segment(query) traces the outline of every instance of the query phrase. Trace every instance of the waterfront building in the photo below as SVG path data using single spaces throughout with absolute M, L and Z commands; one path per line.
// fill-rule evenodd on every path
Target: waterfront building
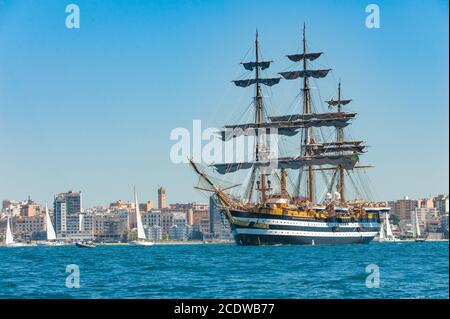
M 189 238 L 190 231 L 190 227 L 187 223 L 187 219 L 185 214 L 183 213 L 185 212 L 175 212 L 171 214 L 173 215 L 172 224 L 169 229 L 168 234 L 169 234 L 169 238 L 173 240 L 188 240 Z
M 153 211 L 142 213 L 142 216 L 144 227 L 146 226 L 148 227 L 157 226 L 161 227 L 161 211 L 157 210 L 153 210 Z
M 161 210 L 167 208 L 167 203 L 166 190 L 162 187 L 161 186 L 158 190 L 158 209 Z
M 162 227 L 158 225 L 152 225 L 154 226 L 146 227 L 144 226 L 145 233 L 148 240 L 155 241 L 161 241 L 162 239 Z
M 121 229 L 124 233 L 129 231 L 130 230 L 130 226 L 129 228 L 130 220 L 129 222 L 130 215 L 128 211 L 126 210 L 121 209 L 119 210 L 114 210 L 110 211 L 110 214 L 117 217 L 120 220 L 121 224 Z
M 149 200 L 145 203 L 141 203 L 139 204 L 139 208 L 140 212 L 147 212 L 153 209 L 153 202 L 150 200 Z
M 449 239 L 449 213 L 447 213 L 440 216 L 440 221 L 441 227 L 444 237 L 445 238 Z
M 163 233 L 167 234 L 169 230 L 169 228 L 173 225 L 174 213 L 173 213 L 169 211 L 162 211 L 160 217 L 161 215 L 160 226 L 162 227 L 163 231 Z
M 53 221 L 55 229 L 57 236 L 66 233 L 67 229 L 67 217 L 66 202 L 64 199 L 60 198 L 55 198 L 53 206 L 54 215 L 53 217 Z
M 433 199 L 433 207 L 437 209 L 439 211 L 439 215 L 441 216 L 447 214 L 449 214 L 449 195 L 447 194 L 442 194 L 435 196 Z
M 45 239 L 46 229 L 45 217 L 42 213 L 41 215 L 26 216 L 14 217 L 12 224 L 14 224 L 14 230 L 15 236 L 24 239 L 36 240 L 41 239 Z
M 109 208 L 112 210 L 130 210 L 134 209 L 134 203 L 128 202 L 120 199 L 112 203 L 110 203 Z
M 20 202 L 16 200 L 3 200 L 2 203 L 2 210 L 5 211 L 9 210 L 13 208 L 20 208 Z
M 20 214 L 20 212 L 21 202 L 14 200 L 3 200 L 2 205 L 2 212 L 6 215 L 11 217 L 14 216 L 19 216 Z
M 120 241 L 123 237 L 128 226 L 124 220 L 117 215 L 111 214 L 96 214 L 94 220 L 95 229 L 94 230 L 94 236 L 97 241 L 108 242 L 116 242 Z
M 186 212 L 190 209 L 192 209 L 194 211 L 205 211 L 209 210 L 209 204 L 198 202 L 193 202 L 191 203 L 180 203 L 170 204 L 169 206 L 171 210 L 179 210 L 186 211 Z
M 193 215 L 193 209 L 191 208 L 189 208 L 187 212 L 187 215 L 188 225 L 192 226 L 194 224 Z
M 31 217 L 39 215 L 41 212 L 41 206 L 33 201 L 29 198 L 27 198 L 29 199 L 20 205 L 20 216 L 23 217 Z
M 431 223 L 435 223 L 433 222 L 439 221 L 439 211 L 437 208 L 431 207 L 425 206 L 427 207 L 417 207 L 412 210 L 416 213 L 417 213 L 417 217 L 419 221 L 419 224 L 425 225 Z
M 222 215 L 217 207 L 217 201 L 215 196 L 210 196 L 209 211 L 210 227 L 209 231 L 213 239 L 222 240 L 232 240 L 231 232 L 228 221 Z
M 198 225 L 194 224 L 189 226 L 191 227 L 190 230 L 189 239 L 192 240 L 203 240 L 204 237 L 208 237 L 206 235 L 204 236 L 205 235 L 201 232 L 200 225 Z
M 388 202 L 388 206 L 391 207 L 391 214 L 394 215 L 398 216 L 400 220 L 406 220 L 410 221 L 411 219 L 411 213 L 413 212 L 414 208 L 419 207 L 419 201 L 417 200 L 410 199 L 406 196 L 402 199 Z
M 64 236 L 68 231 L 68 227 L 67 220 L 69 216 L 76 214 L 76 215 L 82 212 L 82 192 L 77 192 L 69 191 L 69 192 L 57 194 L 54 198 L 53 208 L 54 214 L 54 222 L 55 230 L 57 235 Z M 70 217 L 70 233 L 73 233 L 73 224 L 75 219 L 80 217 Z

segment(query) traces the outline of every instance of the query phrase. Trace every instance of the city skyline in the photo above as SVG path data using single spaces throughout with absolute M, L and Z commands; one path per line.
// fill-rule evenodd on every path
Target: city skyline
M 311 46 L 322 49 L 329 64 L 335 67 L 331 81 L 325 84 L 322 95 L 327 98 L 335 94 L 336 79 L 342 79 L 344 95 L 355 100 L 351 109 L 359 114 L 359 122 L 354 124 L 353 135 L 366 139 L 371 148 L 364 160 L 376 166 L 368 173 L 378 200 L 387 201 L 407 195 L 413 199 L 448 192 L 448 3 L 411 1 L 408 5 L 399 6 L 394 2 L 378 1 L 381 13 L 381 29 L 371 31 L 364 26 L 366 2 L 339 3 L 331 1 L 301 3 L 285 2 L 279 11 L 274 0 L 258 4 L 258 18 L 248 15 L 255 2 L 220 1 L 189 3 L 159 2 L 121 5 L 96 1 L 77 1 L 81 11 L 81 29 L 69 30 L 65 28 L 65 4 L 0 1 L 0 70 L 0 139 L 5 155 L 0 158 L 0 196 L 4 199 L 25 199 L 29 195 L 39 203 L 52 202 L 54 194 L 71 189 L 84 191 L 86 207 L 90 207 L 112 202 L 118 199 L 131 200 L 135 184 L 140 197 L 156 202 L 158 186 L 165 185 L 169 202 L 207 201 L 208 197 L 193 189 L 193 175 L 187 166 L 170 163 L 169 152 L 174 142 L 169 139 L 170 131 L 178 126 L 192 129 L 192 120 L 201 119 L 204 127 L 220 127 L 229 106 L 236 112 L 238 106 L 250 100 L 229 83 L 239 75 L 239 63 L 253 43 L 255 28 L 259 30 L 263 56 L 275 60 L 276 71 L 286 69 L 284 55 L 298 50 L 302 23 L 306 22 Z M 284 83 L 272 91 L 279 110 L 287 109 L 295 87 Z M 420 70 L 426 69 L 433 81 L 424 81 Z M 233 20 L 221 15 L 223 11 L 234 11 Z M 335 25 L 336 15 L 344 22 Z M 261 18 L 272 23 L 258 23 Z

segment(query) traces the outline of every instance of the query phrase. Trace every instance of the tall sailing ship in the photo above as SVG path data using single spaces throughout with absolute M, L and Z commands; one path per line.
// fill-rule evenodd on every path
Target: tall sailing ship
M 226 142 L 242 136 L 254 137 L 255 145 L 251 161 L 210 164 L 219 175 L 230 174 L 243 170 L 249 170 L 250 174 L 242 195 L 237 196 L 230 193 L 230 189 L 240 185 L 224 186 L 212 175 L 191 159 L 190 164 L 199 178 L 199 184 L 195 188 L 212 192 L 218 208 L 228 221 L 234 238 L 238 245 L 264 245 L 301 244 L 306 245 L 368 243 L 380 232 L 380 215 L 390 210 L 384 204 L 362 200 L 346 200 L 346 177 L 355 170 L 370 167 L 358 165 L 360 155 L 366 152 L 367 145 L 362 141 L 348 140 L 344 131 L 357 114 L 343 111 L 343 107 L 352 101 L 341 97 L 341 84 L 339 83 L 337 97 L 326 101 L 332 111 L 319 113 L 313 108 L 310 82 L 311 78 L 318 79 L 326 77 L 331 69 L 310 69 L 310 62 L 319 58 L 323 52 L 308 52 L 304 27 L 302 45 L 303 53 L 287 55 L 288 60 L 301 65 L 300 70 L 282 72 L 276 77 L 261 77 L 261 71 L 269 68 L 272 62 L 261 60 L 257 32 L 255 43 L 255 60 L 241 63 L 243 67 L 254 74 L 253 78 L 232 81 L 237 87 L 255 86 L 255 94 L 253 102 L 254 114 L 254 121 L 245 124 L 227 125 L 219 133 L 222 141 Z M 287 80 L 301 80 L 301 102 L 298 114 L 276 116 L 269 116 L 262 91 L 262 86 L 270 87 L 279 83 L 283 78 Z M 301 136 L 293 156 L 270 158 L 268 138 L 272 133 L 280 137 L 292 139 Z M 328 173 L 332 176 L 326 185 L 324 200 L 317 200 L 316 191 L 317 185 L 315 176 L 320 173 Z M 331 139 L 325 140 L 322 129 L 332 130 Z M 288 187 L 287 183 L 288 177 L 295 177 L 297 182 Z M 304 197 L 301 193 L 302 186 L 306 193 Z

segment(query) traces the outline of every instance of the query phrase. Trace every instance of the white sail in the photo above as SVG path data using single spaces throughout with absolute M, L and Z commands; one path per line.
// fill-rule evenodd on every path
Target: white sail
M 392 238 L 393 236 L 392 230 L 390 225 L 389 218 L 389 213 L 387 213 L 385 214 L 386 236 L 388 238 Z
M 385 238 L 385 232 L 384 230 L 385 224 L 384 220 L 381 224 L 379 238 L 380 240 L 384 240 Z
M 13 236 L 12 233 L 10 224 L 10 220 L 8 216 L 7 223 L 6 234 L 5 243 L 6 244 L 13 244 L 14 242 Z
M 418 214 L 417 210 L 414 210 L 413 213 L 413 234 L 415 238 L 417 238 L 421 237 L 420 224 L 419 226 Z
M 47 205 L 46 205 L 45 209 L 46 219 L 47 239 L 48 241 L 55 240 L 56 240 L 56 234 L 53 226 L 50 217 Z
M 143 226 L 141 214 L 140 214 L 138 201 L 136 191 L 134 192 L 135 202 L 135 208 L 137 223 L 137 231 L 138 239 L 140 239 L 145 240 L 146 238 L 144 228 Z

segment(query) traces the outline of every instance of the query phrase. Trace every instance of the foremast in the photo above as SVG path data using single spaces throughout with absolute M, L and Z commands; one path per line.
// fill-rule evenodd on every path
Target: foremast
M 260 75 L 259 56 L 259 52 L 258 31 L 256 31 L 255 44 L 255 80 L 256 84 L 255 101 L 255 124 L 257 124 L 256 134 L 255 138 L 256 140 L 255 159 L 258 163 L 261 159 L 260 157 L 262 152 L 265 152 L 265 145 L 264 138 L 265 134 L 260 134 L 260 128 L 264 121 L 264 106 L 261 91 L 261 84 L 259 81 Z M 265 203 L 267 198 L 266 193 L 266 175 L 264 171 L 260 169 L 259 171 L 260 177 L 260 183 L 258 183 L 259 187 L 256 189 L 260 191 L 261 195 L 260 197 L 261 203 Z
M 255 61 L 243 62 L 242 64 L 245 69 L 250 71 L 254 71 L 254 79 L 237 80 L 233 81 L 237 87 L 246 87 L 253 84 L 255 85 L 255 90 L 254 103 L 255 109 L 254 124 L 253 126 L 256 144 L 254 154 L 254 163 L 267 162 L 267 155 L 265 143 L 266 133 L 266 121 L 262 91 L 262 85 L 272 86 L 278 83 L 281 78 L 261 78 L 261 71 L 268 68 L 272 61 L 260 61 L 259 47 L 258 30 L 256 30 L 255 43 Z M 252 169 L 252 175 L 250 179 L 250 191 L 249 200 L 250 200 L 253 187 L 255 174 L 259 173 L 259 179 L 256 183 L 257 185 L 256 189 L 260 192 L 259 200 L 262 205 L 267 201 L 267 191 L 270 190 L 270 181 L 267 180 L 268 173 L 266 169 L 262 166 L 255 165 Z

